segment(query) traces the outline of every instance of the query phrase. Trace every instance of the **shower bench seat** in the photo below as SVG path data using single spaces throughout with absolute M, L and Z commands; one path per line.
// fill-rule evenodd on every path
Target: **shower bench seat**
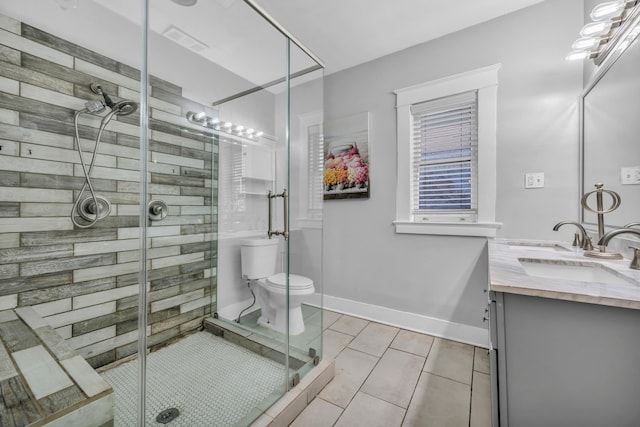
M 114 408 L 114 395 L 111 387 L 84 359 L 73 350 L 59 334 L 30 307 L 24 307 L 11 310 L 0 311 L 0 335 L 2 343 L 0 347 L 0 425 L 5 426 L 61 427 L 86 426 L 106 427 L 113 426 Z

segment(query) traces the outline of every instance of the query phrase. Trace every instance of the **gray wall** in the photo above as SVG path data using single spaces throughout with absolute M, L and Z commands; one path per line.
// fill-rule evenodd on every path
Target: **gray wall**
M 395 216 L 396 178 L 396 116 L 393 90 L 500 62 L 498 95 L 497 184 L 497 221 L 503 223 L 500 237 L 546 239 L 569 239 L 569 233 L 555 233 L 550 229 L 560 220 L 578 218 L 578 121 L 577 98 L 582 87 L 582 64 L 565 62 L 564 58 L 582 25 L 583 9 L 581 0 L 549 0 L 534 6 L 326 77 L 325 82 L 325 120 L 370 111 L 370 144 L 371 198 L 367 200 L 331 200 L 324 203 L 324 292 L 328 295 L 483 328 L 482 318 L 486 297 L 483 291 L 488 281 L 486 238 L 395 234 L 392 222 Z M 524 172 L 545 172 L 546 187 L 538 190 L 524 190 Z

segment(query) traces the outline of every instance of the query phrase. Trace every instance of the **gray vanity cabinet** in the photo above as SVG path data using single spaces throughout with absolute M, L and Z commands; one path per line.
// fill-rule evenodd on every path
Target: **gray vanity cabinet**
M 507 427 L 563 427 L 567 426 L 594 427 L 612 426 L 619 427 L 640 427 L 640 310 L 491 291 L 490 296 L 490 318 L 492 399 L 498 416 L 494 418 L 494 426 Z

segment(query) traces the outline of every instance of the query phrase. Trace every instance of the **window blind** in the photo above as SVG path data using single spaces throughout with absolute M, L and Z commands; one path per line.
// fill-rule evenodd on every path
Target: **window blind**
M 413 125 L 412 134 L 412 215 L 423 216 L 425 220 L 431 214 L 456 215 L 463 219 L 470 216 L 475 216 L 477 209 L 476 195 L 477 191 L 478 128 L 477 115 L 477 91 L 472 91 L 412 105 L 411 112 Z
M 323 193 L 323 179 L 324 157 L 324 142 L 322 128 L 322 124 L 317 124 L 308 127 L 307 137 L 308 143 L 308 163 L 309 167 L 308 174 L 308 218 L 320 218 L 322 213 Z

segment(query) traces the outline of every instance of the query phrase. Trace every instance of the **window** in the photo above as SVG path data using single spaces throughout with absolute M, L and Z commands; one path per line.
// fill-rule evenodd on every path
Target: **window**
M 321 228 L 322 224 L 323 204 L 323 184 L 324 150 L 323 116 L 320 110 L 298 115 L 296 132 L 298 139 L 294 145 L 298 151 L 299 158 L 294 163 L 299 166 L 300 174 L 295 178 L 300 187 L 298 200 L 295 207 L 297 215 L 292 214 L 290 218 L 297 218 L 296 226 L 303 228 Z
M 412 148 L 411 207 L 412 215 L 429 220 L 431 214 L 437 214 L 434 218 L 446 214 L 447 218 L 464 220 L 468 219 L 475 220 L 476 206 L 477 156 L 477 90 L 413 105 L 410 107 L 413 125 L 411 143 Z
M 308 198 L 307 215 L 309 219 L 315 219 L 322 218 L 323 198 L 323 179 L 324 157 L 324 141 L 323 137 L 322 124 L 314 124 L 307 127 L 308 155 Z
M 500 65 L 496 65 L 407 88 L 397 90 L 398 168 L 397 208 L 395 225 L 397 233 L 440 234 L 482 236 L 495 236 L 499 224 L 495 223 L 495 177 L 497 72 Z

